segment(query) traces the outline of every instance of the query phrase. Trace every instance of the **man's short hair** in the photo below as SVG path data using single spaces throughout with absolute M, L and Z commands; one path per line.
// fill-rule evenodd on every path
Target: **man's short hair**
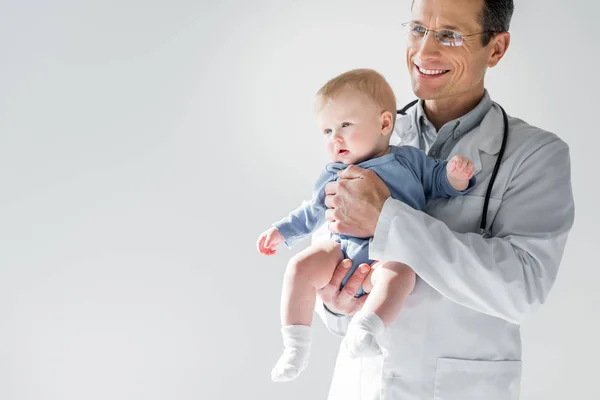
M 483 46 L 487 46 L 496 33 L 504 32 L 508 32 L 514 9 L 514 5 L 513 0 L 485 0 L 479 18 L 479 22 L 485 32 L 481 38 Z

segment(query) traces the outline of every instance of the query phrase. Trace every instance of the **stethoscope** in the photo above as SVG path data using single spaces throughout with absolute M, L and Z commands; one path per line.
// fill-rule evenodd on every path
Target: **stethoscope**
M 506 113 L 504 109 L 500 105 L 496 103 L 501 110 L 503 115 L 504 125 L 503 138 L 502 143 L 488 186 L 485 197 L 481 220 L 480 229 L 482 234 L 485 232 L 488 207 L 489 202 L 493 185 L 502 160 L 502 159 L 506 145 L 508 134 L 508 118 Z M 406 111 L 411 107 L 415 105 L 419 101 L 418 99 L 409 103 L 399 110 L 397 110 L 397 114 L 406 115 Z

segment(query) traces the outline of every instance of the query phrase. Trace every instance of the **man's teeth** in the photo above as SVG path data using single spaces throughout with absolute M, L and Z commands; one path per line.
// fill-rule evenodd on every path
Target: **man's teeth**
M 429 70 L 418 67 L 419 71 L 424 74 L 429 75 L 436 75 L 444 73 L 445 72 L 447 71 L 442 70 Z

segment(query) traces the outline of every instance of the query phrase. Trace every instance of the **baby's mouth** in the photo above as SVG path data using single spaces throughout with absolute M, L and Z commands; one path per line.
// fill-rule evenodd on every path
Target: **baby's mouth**
M 348 150 L 344 149 L 338 149 L 337 154 L 342 156 L 346 156 L 349 152 Z

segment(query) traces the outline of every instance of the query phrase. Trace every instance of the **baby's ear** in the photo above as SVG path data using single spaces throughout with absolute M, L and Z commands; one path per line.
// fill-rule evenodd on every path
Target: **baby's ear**
M 387 111 L 385 111 L 381 113 L 380 120 L 381 128 L 381 132 L 383 136 L 388 136 L 392 132 L 394 124 L 394 116 L 391 112 Z

